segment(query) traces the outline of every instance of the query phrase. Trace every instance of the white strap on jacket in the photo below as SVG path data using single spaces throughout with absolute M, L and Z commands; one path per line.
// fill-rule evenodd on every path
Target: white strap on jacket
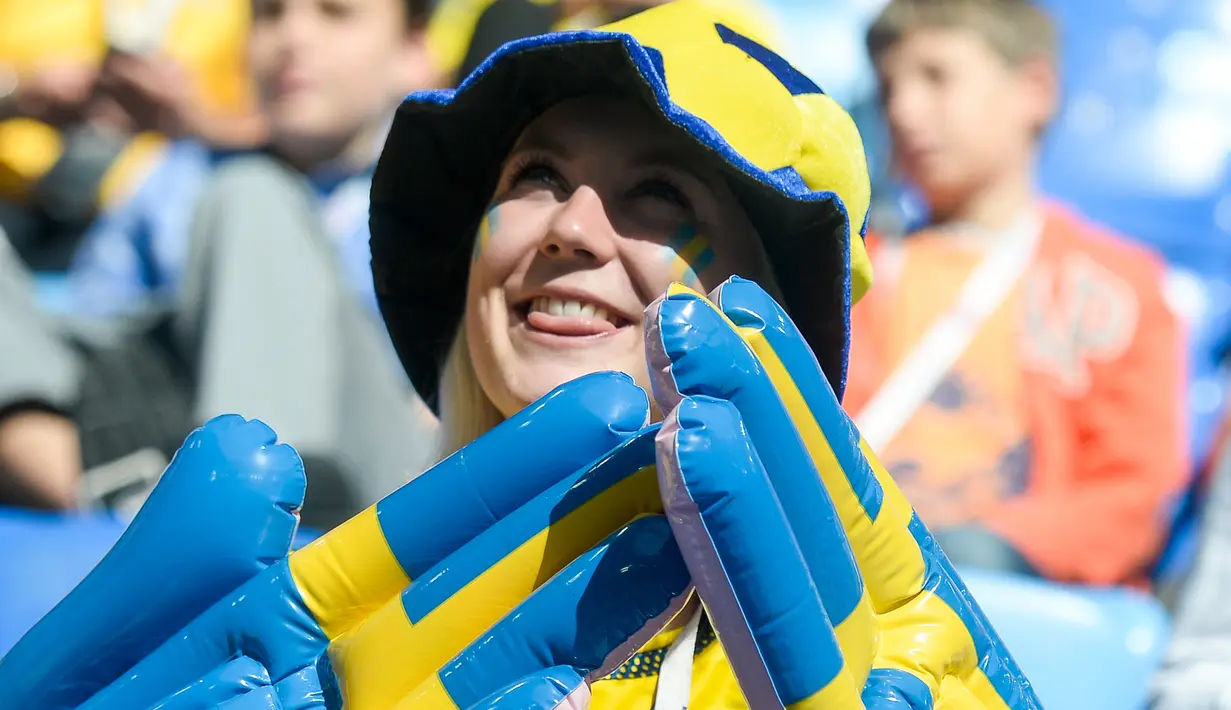
M 1043 215 L 1033 209 L 1017 221 L 986 254 L 964 282 L 952 307 L 938 318 L 888 378 L 855 419 L 863 438 L 874 451 L 887 446 L 932 394 L 941 381 L 964 353 L 987 319 L 1006 301 L 1032 262 L 1042 229 Z M 902 254 L 890 254 L 890 271 L 901 271 Z M 889 273 L 890 279 L 896 279 L 897 273 Z
M 655 698 L 654 710 L 687 710 L 690 702 L 692 679 L 692 672 L 702 608 L 699 604 L 680 633 L 668 649 L 659 670 L 659 675 Z

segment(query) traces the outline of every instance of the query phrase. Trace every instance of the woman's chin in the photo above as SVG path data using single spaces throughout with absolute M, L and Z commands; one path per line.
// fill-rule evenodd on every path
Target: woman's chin
M 517 365 L 515 377 L 509 379 L 516 383 L 518 397 L 527 403 L 536 401 L 561 385 L 596 372 L 607 371 L 621 371 L 633 377 L 643 386 L 647 378 L 643 355 L 639 358 L 632 356 L 626 351 L 616 354 L 610 354 L 606 357 L 594 352 L 573 352 L 566 358 L 557 357 L 545 358 L 525 358 Z
M 643 336 L 639 323 L 605 333 L 574 336 L 548 332 L 531 327 L 524 320 L 509 328 L 508 350 L 500 358 L 505 381 L 510 393 L 526 404 L 536 401 L 561 385 L 593 373 L 603 371 L 620 371 L 630 374 L 642 385 L 647 381 Z

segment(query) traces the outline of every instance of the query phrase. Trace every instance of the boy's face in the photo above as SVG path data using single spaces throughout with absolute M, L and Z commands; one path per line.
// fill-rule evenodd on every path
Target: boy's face
M 385 116 L 393 104 L 409 92 L 420 87 L 428 71 L 421 35 L 408 29 L 403 0 L 254 0 L 250 57 L 263 108 L 269 120 L 274 143 L 311 151 L 313 143 L 343 144 Z
M 976 190 L 1006 172 L 1019 170 L 1030 163 L 1038 132 L 1054 111 L 1054 84 L 1050 66 L 1041 60 L 1013 66 L 973 31 L 957 28 L 930 28 L 911 31 L 879 58 L 877 65 L 883 108 L 892 137 L 894 165 L 938 208 L 947 208 L 970 197 Z

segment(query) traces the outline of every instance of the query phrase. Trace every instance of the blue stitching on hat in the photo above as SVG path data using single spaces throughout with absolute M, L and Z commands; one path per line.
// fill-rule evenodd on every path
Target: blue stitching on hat
M 794 194 L 805 193 L 811 191 L 796 168 L 792 166 L 785 166 L 769 172 L 772 177 Z
M 665 65 L 663 56 L 661 52 L 655 48 L 642 45 L 653 67 L 657 73 L 664 86 L 667 86 L 667 77 L 665 69 Z

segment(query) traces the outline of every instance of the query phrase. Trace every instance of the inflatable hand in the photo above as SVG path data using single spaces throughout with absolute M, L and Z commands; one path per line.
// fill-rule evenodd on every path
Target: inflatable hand
M 600 372 L 565 385 L 329 534 L 274 565 L 225 596 L 120 678 L 80 707 L 88 709 L 222 707 L 344 707 L 353 709 L 505 707 L 555 691 L 559 702 L 574 702 L 585 695 L 587 683 L 611 671 L 679 611 L 690 581 L 661 510 L 654 470 L 654 429 L 642 430 L 649 413 L 647 396 L 626 375 Z
M 669 518 L 699 593 L 751 707 L 804 709 L 973 708 L 1031 710 L 1040 706 L 1032 690 L 942 552 L 846 416 L 806 344 L 780 307 L 754 283 L 732 278 L 707 298 L 676 284 L 647 314 L 647 342 L 657 403 L 669 415 L 659 435 L 659 474 Z
M 269 673 L 257 662 L 242 657 L 152 707 L 164 710 L 210 707 L 281 710 L 367 706 L 395 709 L 472 708 L 494 710 L 518 710 L 587 707 L 589 679 L 603 676 L 629 656 L 674 614 L 689 580 L 666 520 L 661 515 L 637 518 L 564 569 L 497 624 L 432 673 L 418 687 L 392 703 L 374 700 L 370 687 L 362 698 L 343 699 L 331 674 L 322 685 L 321 668 L 307 668 L 281 682 L 271 685 Z M 402 667 L 393 658 L 380 665 L 388 681 L 403 686 Z M 456 635 L 442 641 L 442 648 L 422 648 L 424 657 L 435 656 L 455 644 Z M 395 656 L 404 658 L 411 655 L 394 649 Z
M 288 554 L 306 486 L 300 457 L 288 446 L 276 444 L 276 435 L 264 424 L 230 415 L 213 419 L 189 436 L 137 516 L 98 567 L 0 660 L 0 708 L 73 709 L 116 678 L 221 597 Z

